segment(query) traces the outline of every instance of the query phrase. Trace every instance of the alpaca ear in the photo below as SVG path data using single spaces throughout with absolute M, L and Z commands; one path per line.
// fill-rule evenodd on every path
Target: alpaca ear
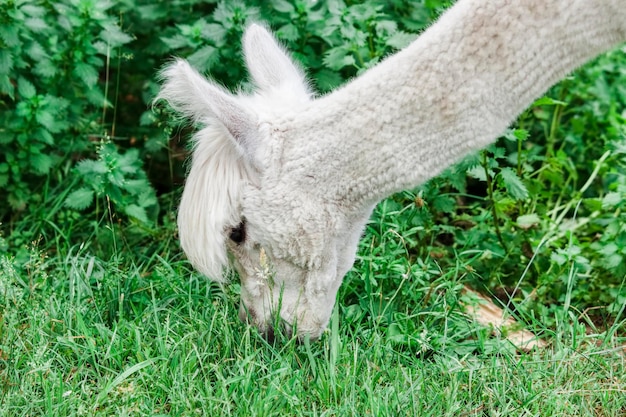
M 160 76 L 163 82 L 161 89 L 155 100 L 165 99 L 176 111 L 198 123 L 209 125 L 221 124 L 230 135 L 234 145 L 240 154 L 249 158 L 254 154 L 256 126 L 255 118 L 242 104 L 237 98 L 219 86 L 210 82 L 190 66 L 185 60 L 177 59 L 162 70 Z
M 261 93 L 268 93 L 277 92 L 300 101 L 310 99 L 312 95 L 304 73 L 267 29 L 257 24 L 252 24 L 246 29 L 243 40 L 243 50 L 248 69 L 254 83 L 259 89 Z

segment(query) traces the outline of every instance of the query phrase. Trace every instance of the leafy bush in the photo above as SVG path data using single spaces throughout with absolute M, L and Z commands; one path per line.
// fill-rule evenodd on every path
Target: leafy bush
M 66 199 L 69 209 L 95 207 L 88 197 L 104 196 L 97 191 L 99 178 L 91 180 L 84 169 L 73 169 L 80 160 L 96 157 L 103 148 L 114 146 L 121 156 L 127 148 L 136 148 L 149 164 L 143 168 L 159 189 L 165 191 L 182 182 L 184 149 L 175 143 L 168 147 L 168 136 L 179 131 L 159 109 L 155 114 L 148 108 L 157 88 L 154 78 L 158 68 L 172 55 L 187 57 L 200 71 L 211 70 L 211 75 L 229 85 L 239 84 L 245 76 L 240 54 L 240 38 L 249 21 L 267 21 L 308 70 L 320 91 L 327 91 L 376 62 L 384 55 L 407 44 L 416 36 L 409 33 L 421 29 L 442 7 L 438 2 L 375 1 L 347 4 L 342 1 L 320 2 L 294 1 L 190 1 L 183 8 L 180 3 L 146 4 L 133 0 L 118 2 L 83 0 L 64 0 L 52 3 L 42 1 L 12 0 L 0 5 L 0 119 L 2 123 L 0 142 L 5 150 L 0 157 L 0 188 L 3 192 L 2 218 L 15 218 L 30 205 L 46 204 L 44 188 L 61 184 L 78 188 Z M 136 207 L 147 207 L 131 192 L 125 199 L 112 198 L 113 207 L 126 214 L 137 213 Z M 162 175 L 165 169 L 169 174 L 169 181 Z M 146 217 L 140 213 L 138 220 L 145 221 Z M 94 192 L 87 192 L 86 183 Z
M 7 216 L 6 201 L 12 210 L 21 211 L 29 204 L 41 203 L 41 194 L 36 189 L 43 175 L 55 178 L 68 172 L 68 164 L 90 150 L 97 136 L 105 133 L 103 117 L 111 106 L 100 79 L 108 73 L 110 60 L 116 57 L 116 50 L 133 39 L 121 30 L 112 8 L 113 3 L 104 1 L 68 0 L 50 3 L 41 1 L 10 0 L 4 2 L 0 8 L 0 123 L 2 127 L 0 139 L 3 149 L 0 155 L 0 186 L 3 203 L 2 215 Z

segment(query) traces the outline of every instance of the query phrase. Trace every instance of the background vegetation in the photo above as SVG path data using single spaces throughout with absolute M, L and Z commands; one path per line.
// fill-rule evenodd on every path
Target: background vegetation
M 238 287 L 236 280 L 222 290 L 192 270 L 182 256 L 176 239 L 175 212 L 184 175 L 188 127 L 175 125 L 163 108 L 150 109 L 157 69 L 173 55 L 182 56 L 230 88 L 246 82 L 240 54 L 240 38 L 247 21 L 266 21 L 306 69 L 319 92 L 326 93 L 408 43 L 451 3 L 437 0 L 342 0 L 200 1 L 0 0 L 0 416 L 68 415 L 561 415 L 626 416 L 624 341 L 626 337 L 626 52 L 618 49 L 585 66 L 539 99 L 496 144 L 458 164 L 420 188 L 395 195 L 379 204 L 367 228 L 355 266 L 343 283 L 329 331 L 319 343 L 299 345 L 283 336 L 271 345 L 237 319 Z M 462 287 L 467 284 L 501 301 L 521 323 L 551 344 L 544 350 L 524 353 L 467 318 L 460 302 L 471 302 Z

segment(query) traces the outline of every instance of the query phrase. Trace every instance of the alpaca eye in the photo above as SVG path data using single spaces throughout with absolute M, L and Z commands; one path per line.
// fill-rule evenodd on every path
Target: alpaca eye
M 229 238 L 235 243 L 239 245 L 244 242 L 246 237 L 245 228 L 245 222 L 243 221 L 240 223 L 234 228 L 230 230 Z

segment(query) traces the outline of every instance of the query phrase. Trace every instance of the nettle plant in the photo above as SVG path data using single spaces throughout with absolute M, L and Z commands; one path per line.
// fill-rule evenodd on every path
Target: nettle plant
M 97 159 L 86 159 L 79 162 L 74 170 L 82 185 L 67 196 L 65 204 L 69 207 L 78 210 L 83 210 L 91 206 L 95 201 L 98 208 L 102 207 L 106 208 L 109 203 L 121 209 L 125 214 L 146 224 L 150 224 L 155 217 L 154 211 L 158 205 L 155 192 L 147 178 L 137 149 L 130 149 L 123 154 L 110 142 L 106 142 L 99 146 Z M 97 208 L 96 212 L 102 211 Z
M 42 202 L 41 184 L 59 184 L 68 179 L 76 162 L 97 152 L 102 159 L 102 149 L 108 149 L 108 145 L 100 146 L 112 129 L 104 122 L 111 113 L 113 92 L 108 91 L 113 84 L 109 79 L 111 60 L 119 60 L 120 47 L 130 42 L 133 38 L 121 30 L 114 1 L 66 0 L 54 2 L 10 0 L 0 5 L 0 127 L 0 146 L 0 188 L 3 202 L 1 216 L 24 210 L 27 205 Z M 78 170 L 84 182 L 92 185 L 96 191 L 98 179 L 83 169 Z M 117 155 L 120 165 L 135 166 L 138 162 L 135 153 L 124 157 Z M 118 172 L 110 171 L 109 192 L 122 183 Z M 71 200 L 69 206 L 75 208 L 87 206 L 85 189 L 81 189 L 82 199 Z M 146 217 L 128 205 L 122 207 L 127 213 Z M 122 175 L 131 174 L 126 180 L 136 181 L 134 170 L 125 170 Z M 119 188 L 120 192 L 128 191 L 131 187 L 127 184 Z M 113 203 L 125 204 L 124 199 L 112 198 Z
M 273 0 L 269 1 L 217 1 L 214 7 L 195 1 L 189 2 L 197 11 L 179 11 L 173 18 L 177 23 L 165 29 L 159 39 L 169 54 L 185 57 L 199 71 L 204 72 L 210 69 L 212 77 L 227 84 L 234 84 L 246 77 L 240 54 L 240 42 L 246 23 L 262 21 L 269 23 L 275 31 L 276 35 L 303 65 L 319 91 L 326 92 L 363 70 L 373 65 L 385 56 L 405 46 L 440 13 L 448 2 L 436 1 L 416 2 L 403 0 L 385 1 L 350 1 L 334 0 L 325 2 Z M 144 17 L 161 21 L 164 17 L 153 8 L 140 10 Z

